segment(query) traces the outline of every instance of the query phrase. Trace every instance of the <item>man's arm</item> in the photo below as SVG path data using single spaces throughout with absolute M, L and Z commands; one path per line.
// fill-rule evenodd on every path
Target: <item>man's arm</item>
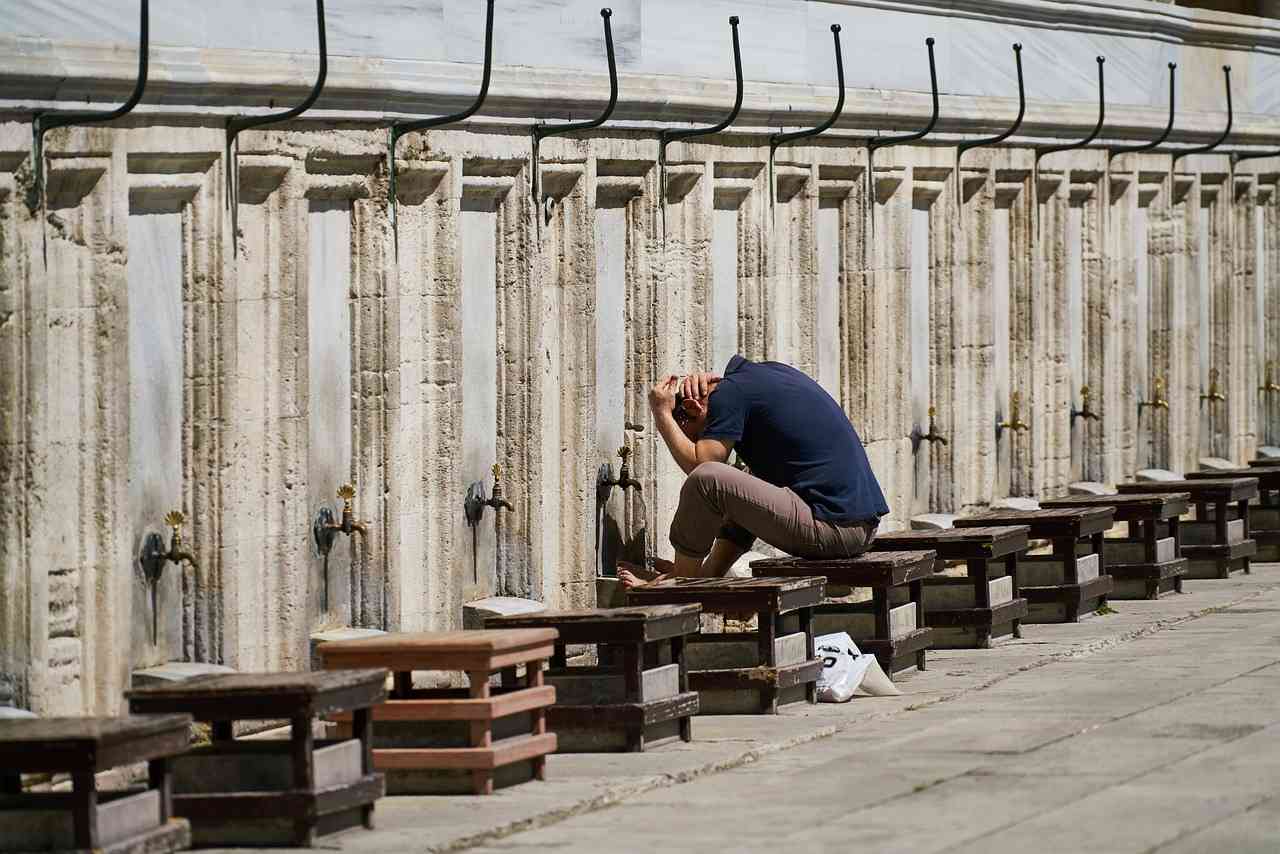
M 717 439 L 702 439 L 695 443 L 688 438 L 680 428 L 669 410 L 654 411 L 654 416 L 657 430 L 664 440 L 673 458 L 685 474 L 689 474 L 701 462 L 727 462 L 734 443 L 732 441 Z

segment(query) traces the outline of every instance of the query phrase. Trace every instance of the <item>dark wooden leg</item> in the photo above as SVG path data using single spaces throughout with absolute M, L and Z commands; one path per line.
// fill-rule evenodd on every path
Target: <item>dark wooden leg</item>
M 0 794 L 21 794 L 23 790 L 22 788 L 21 773 L 4 769 L 0 771 Z
M 773 671 L 775 680 L 777 667 L 776 650 L 776 614 L 770 609 L 760 609 L 757 614 L 759 656 L 763 666 Z M 763 713 L 776 714 L 778 707 L 778 691 L 775 683 L 761 689 L 761 704 Z
M 812 608 L 802 608 L 797 612 L 800 631 L 805 632 L 806 650 L 805 661 L 812 661 L 816 656 L 812 618 Z M 806 683 L 805 697 L 808 703 L 817 704 L 816 680 Z
M 75 843 L 78 848 L 91 850 L 98 847 L 97 804 L 96 781 L 92 770 L 73 772 L 72 811 Z
M 541 687 L 544 683 L 543 659 L 526 663 L 527 678 L 526 682 L 528 688 L 533 689 Z M 546 716 L 545 707 L 540 707 L 532 712 L 532 731 L 534 735 L 541 735 L 546 733 Z M 546 780 L 546 759 L 545 754 L 531 759 L 534 778 L 540 781 Z
M 500 679 L 502 688 L 508 691 L 518 689 L 518 670 L 515 666 L 502 669 Z
M 211 740 L 214 742 L 230 741 L 234 739 L 233 721 L 228 720 L 224 721 L 215 721 L 211 723 Z
M 678 666 L 678 693 L 684 693 L 688 691 L 688 673 L 685 658 L 686 639 L 682 636 L 671 639 L 671 648 L 672 662 Z M 679 733 L 681 741 L 688 742 L 692 741 L 692 716 L 687 715 L 679 719 Z
M 394 678 L 392 696 L 393 699 L 410 699 L 412 691 L 412 672 L 408 671 L 398 671 L 394 673 Z
M 172 788 L 169 770 L 170 761 L 167 757 L 150 760 L 148 766 L 149 787 L 158 791 L 160 804 L 160 817 L 162 825 L 172 817 Z
M 557 670 L 563 669 L 567 667 L 567 656 L 566 645 L 562 643 L 555 644 L 550 664 L 551 668 Z M 606 662 L 604 660 L 604 648 L 602 644 L 598 649 L 598 663 L 603 666 Z
M 313 792 L 315 788 L 314 759 L 313 755 L 314 741 L 310 716 L 292 718 L 291 725 L 291 742 L 293 777 L 293 788 L 298 791 Z M 314 844 L 315 836 L 316 817 L 313 813 L 295 817 L 295 837 L 297 844 L 309 848 Z
M 917 580 L 908 585 L 910 599 L 915 605 L 915 612 L 917 629 L 926 628 L 926 623 L 923 602 L 923 580 Z M 926 650 L 920 650 L 916 656 L 917 669 L 923 672 L 926 668 Z
M 352 725 L 352 736 L 360 741 L 362 775 L 367 776 L 373 773 L 372 738 L 373 729 L 372 724 L 373 715 L 371 708 L 354 709 Z M 362 807 L 362 824 L 367 829 L 374 829 L 374 803 Z
M 470 722 L 470 746 L 474 748 L 490 748 L 492 744 L 492 719 L 487 719 Z M 469 683 L 469 699 L 484 699 L 490 697 L 489 673 L 485 671 L 467 671 Z M 484 769 L 476 769 L 471 771 L 472 777 L 473 793 L 477 795 L 488 795 L 493 793 L 493 771 Z
M 989 565 L 986 559 L 971 559 L 966 561 L 966 565 L 968 577 L 974 586 L 975 608 L 991 611 L 989 572 Z M 979 649 L 991 646 L 992 630 L 984 624 L 975 630 L 976 636 L 976 645 Z
M 1104 549 L 1104 533 L 1100 532 L 1092 535 L 1092 547 L 1094 552 L 1097 556 L 1098 564 L 1098 573 L 1099 577 L 1106 574 L 1106 561 Z
M 1180 559 L 1181 555 L 1180 522 L 1180 518 L 1175 516 L 1168 520 L 1169 536 L 1173 538 L 1175 542 L 1175 557 Z
M 1239 516 L 1243 521 L 1243 538 L 1247 540 L 1251 535 L 1251 529 L 1250 508 L 1249 501 L 1247 499 L 1237 502 Z M 1243 559 L 1243 572 L 1246 574 L 1251 574 L 1251 559 L 1247 557 Z
M 1144 534 L 1143 540 L 1146 562 L 1153 564 L 1157 562 L 1157 526 L 1153 520 L 1147 520 L 1143 526 Z
M 1012 599 L 1017 600 L 1020 596 L 1020 588 L 1018 578 L 1017 556 L 1016 552 L 1008 555 L 1004 558 L 1006 574 L 1011 578 Z M 1012 635 L 1016 640 L 1022 637 L 1021 623 L 1020 619 L 1011 620 Z
M 628 702 L 638 703 L 642 701 L 642 689 L 644 658 L 643 643 L 636 642 L 625 645 L 623 652 L 624 695 Z M 627 752 L 644 752 L 644 738 L 643 723 L 635 726 L 629 726 L 626 733 Z
M 1228 527 L 1227 502 L 1217 502 L 1214 506 L 1215 538 L 1215 542 L 1219 544 L 1226 544 L 1228 541 Z

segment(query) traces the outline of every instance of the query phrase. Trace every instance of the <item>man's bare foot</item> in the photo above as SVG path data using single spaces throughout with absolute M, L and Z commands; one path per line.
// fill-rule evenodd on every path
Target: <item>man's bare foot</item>
M 624 588 L 629 590 L 638 587 L 656 583 L 668 579 L 667 575 L 663 574 L 644 577 L 633 571 L 619 568 L 618 573 L 618 577 Z

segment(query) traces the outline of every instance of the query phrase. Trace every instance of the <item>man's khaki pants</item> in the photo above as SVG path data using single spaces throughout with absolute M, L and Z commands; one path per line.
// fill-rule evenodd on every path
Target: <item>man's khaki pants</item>
M 874 536 L 876 522 L 860 522 L 838 525 L 814 518 L 811 508 L 790 489 L 773 485 L 727 464 L 710 462 L 700 464 L 689 474 L 682 487 L 679 505 L 670 530 L 670 539 L 676 553 L 699 560 L 708 554 L 719 531 L 726 524 L 736 524 L 756 537 L 790 555 L 807 558 L 854 557 L 866 551 Z

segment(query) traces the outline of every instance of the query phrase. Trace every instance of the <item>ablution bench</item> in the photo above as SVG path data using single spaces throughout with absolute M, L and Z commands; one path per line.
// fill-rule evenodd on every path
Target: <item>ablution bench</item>
M 1121 484 L 1116 487 L 1121 494 L 1183 492 L 1190 494 L 1195 510 L 1195 520 L 1182 522 L 1178 528 L 1182 556 L 1188 559 L 1188 567 L 1184 577 L 1189 579 L 1226 578 L 1233 570 L 1241 569 L 1248 574 L 1250 558 L 1257 552 L 1257 542 L 1250 537 L 1249 502 L 1259 495 L 1257 478 L 1214 478 Z M 1235 513 L 1229 512 L 1235 504 Z
M 891 675 L 911 667 L 924 671 L 933 633 L 926 625 L 923 603 L 923 581 L 934 574 L 936 551 L 869 552 L 856 558 L 830 559 L 787 558 L 758 560 L 751 563 L 751 571 L 758 576 L 791 577 L 823 576 L 827 580 L 825 601 L 814 608 L 813 629 L 815 635 L 845 631 L 855 640 L 861 652 L 874 654 L 884 671 Z M 851 588 L 870 588 L 872 596 L 871 601 L 851 602 Z
M 488 618 L 486 629 L 534 628 L 554 629 L 558 634 L 546 680 L 556 691 L 556 704 L 547 710 L 548 725 L 557 736 L 558 752 L 594 752 L 617 751 L 640 752 L 669 740 L 691 741 L 691 716 L 698 713 L 699 696 L 689 688 L 685 656 L 686 642 L 700 631 L 699 605 L 647 605 L 607 609 L 548 611 Z M 596 664 L 568 666 L 567 644 L 594 646 Z
M 173 760 L 174 813 L 190 821 L 193 845 L 313 845 L 317 837 L 361 824 L 372 828 L 374 803 L 384 792 L 383 776 L 373 771 L 370 761 L 370 708 L 385 699 L 387 671 L 379 669 L 338 672 L 236 673 L 213 675 L 132 690 L 126 694 L 132 712 L 145 714 L 182 712 L 211 725 L 211 742 Z M 356 721 L 354 739 L 315 740 L 313 726 L 315 717 L 351 711 Z M 236 720 L 289 720 L 290 738 L 234 738 L 233 724 Z
M 543 684 L 543 666 L 553 655 L 557 632 L 549 628 L 400 633 L 327 643 L 318 649 L 327 669 L 379 666 L 394 672 L 394 687 L 389 700 L 374 708 L 373 766 L 386 774 L 389 794 L 491 794 L 496 788 L 545 777 L 545 756 L 556 751 L 557 735 L 546 731 L 546 711 L 555 701 L 555 688 Z M 433 671 L 465 675 L 468 688 L 414 688 L 413 671 Z M 491 684 L 500 673 L 501 687 Z
M 939 575 L 925 578 L 922 589 L 925 625 L 932 629 L 932 648 L 989 648 L 997 638 L 1020 635 L 1020 622 L 1028 612 L 1028 602 L 1020 596 L 1016 559 L 1029 545 L 1028 530 L 1024 525 L 897 532 L 877 534 L 871 545 L 872 552 L 933 550 L 939 563 L 956 562 L 965 564 L 966 577 Z
M 1249 535 L 1257 544 L 1255 560 L 1271 562 L 1280 560 L 1280 465 L 1270 465 L 1239 468 L 1227 470 L 1188 472 L 1185 478 L 1193 480 L 1248 477 L 1258 479 L 1259 497 L 1250 502 Z M 1238 518 L 1238 511 L 1228 506 L 1228 519 Z
M 1029 606 L 1026 623 L 1078 622 L 1082 613 L 1092 612 L 1104 604 L 1113 587 L 1112 579 L 1104 571 L 1105 564 L 1102 549 L 1103 535 L 1113 524 L 1113 510 L 1107 508 L 1090 508 L 1021 510 L 995 510 L 956 520 L 957 528 L 1017 525 L 1027 525 L 1031 538 L 1049 540 L 1052 545 L 1052 553 L 1048 555 L 1022 555 L 1017 560 L 1019 590 Z
M 1190 494 L 1175 493 L 1141 493 L 1125 495 L 1075 495 L 1041 501 L 1041 506 L 1048 509 L 1111 508 L 1115 521 L 1126 523 L 1128 536 L 1124 538 L 1106 538 L 1102 539 L 1104 570 L 1113 579 L 1112 599 L 1157 599 L 1162 594 L 1181 590 L 1188 562 L 1181 554 L 1179 535 L 1179 517 L 1188 512 L 1190 505 Z
M 699 714 L 776 714 L 780 706 L 803 701 L 816 703 L 816 681 L 823 668 L 823 661 L 815 656 L 812 626 L 813 609 L 822 601 L 825 581 L 821 577 L 793 578 L 766 577 L 758 578 L 673 578 L 630 589 L 626 595 L 629 605 L 698 604 L 704 613 L 756 614 L 758 629 L 753 632 L 701 633 L 690 638 L 685 651 L 690 688 L 699 694 Z
M 186 715 L 0 719 L 0 852 L 60 852 L 67 854 L 159 854 L 187 849 L 190 841 L 188 822 L 171 814 L 170 762 L 188 748 L 191 718 Z M 97 791 L 95 773 L 142 761 L 148 762 L 148 787 L 115 792 Z M 21 773 L 69 773 L 73 782 L 71 792 L 23 792 Z

